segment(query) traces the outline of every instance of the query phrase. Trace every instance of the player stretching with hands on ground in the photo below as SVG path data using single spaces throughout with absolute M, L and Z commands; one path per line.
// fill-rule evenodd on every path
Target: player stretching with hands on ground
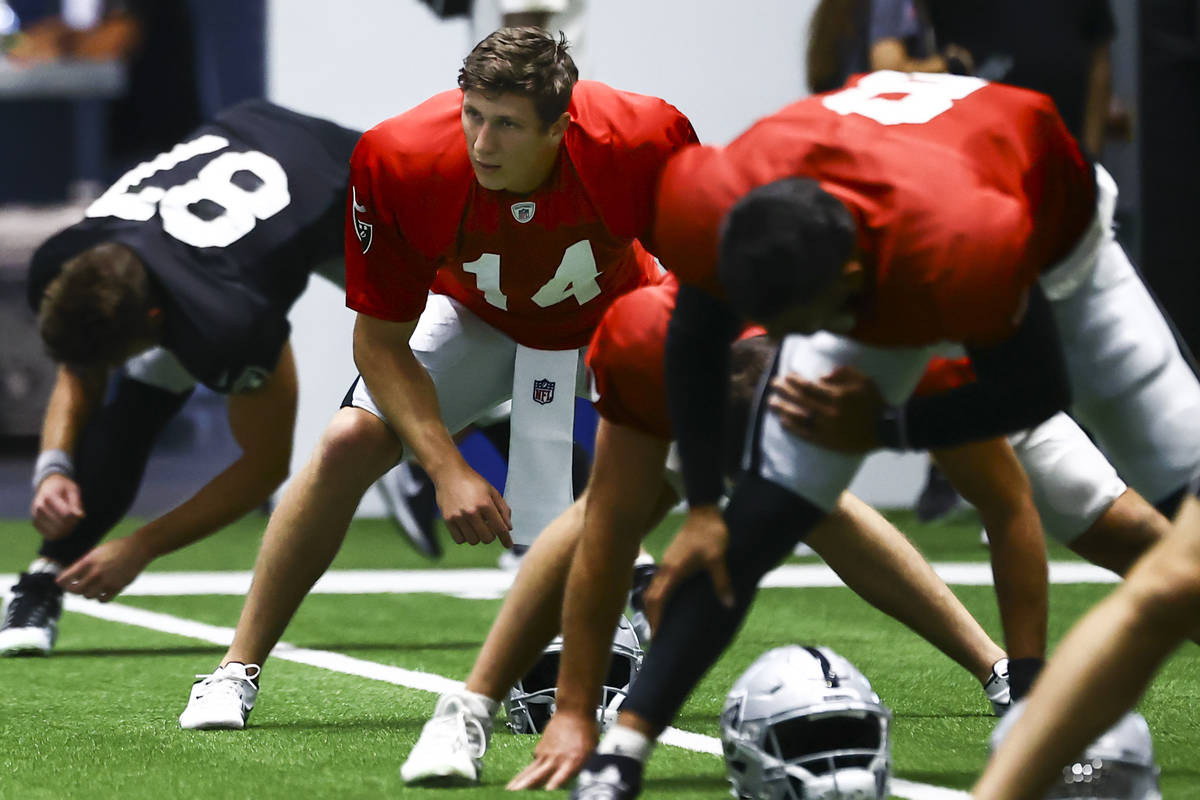
M 86 210 L 85 219 L 50 238 L 33 255 L 28 295 L 48 351 L 61 364 L 43 424 L 41 453 L 34 476 L 33 525 L 44 538 L 37 559 L 20 578 L 0 632 L 0 654 L 49 653 L 55 641 L 63 589 L 103 601 L 113 598 L 154 558 L 211 534 L 265 502 L 286 476 L 291 454 L 297 387 L 286 314 L 316 270 L 340 285 L 344 279 L 340 220 L 350 155 L 360 133 L 258 100 L 230 108 L 172 150 L 131 170 Z M 198 381 L 227 397 L 230 427 L 242 454 L 180 506 L 125 536 L 97 545 L 132 505 L 152 446 L 169 420 L 180 410 Z M 118 370 L 108 399 L 104 394 L 112 371 Z
M 970 78 L 874 73 L 837 92 L 803 100 L 760 122 L 724 149 L 690 148 L 672 161 L 661 183 L 654 240 L 665 263 L 683 282 L 667 346 L 667 382 L 691 511 L 668 551 L 647 600 L 663 613 L 655 641 L 620 715 L 581 774 L 577 793 L 606 790 L 616 799 L 636 796 L 652 742 L 735 633 L 751 602 L 759 579 L 829 512 L 868 450 L 882 446 L 937 448 L 1027 428 L 1068 404 L 1096 430 L 1117 468 L 1133 477 L 1141 469 L 1178 480 L 1195 469 L 1195 430 L 1178 404 L 1200 395 L 1160 316 L 1111 236 L 1112 181 L 1088 165 L 1045 96 Z M 784 339 L 777 370 L 811 382 L 799 436 L 785 430 L 779 414 L 761 414 L 748 444 L 747 469 L 723 515 L 715 504 L 722 487 L 713 465 L 722 426 L 717 405 L 697 399 L 722 396 L 726 373 L 724 351 L 744 319 L 759 321 L 774 335 L 823 332 Z M 942 395 L 909 400 L 934 343 L 953 340 L 966 345 L 979 381 Z M 1184 396 L 1157 380 L 1179 380 Z M 1111 289 L 1126 292 L 1115 304 Z
M 580 81 L 564 42 L 536 29 L 501 29 L 477 45 L 464 61 L 457 90 L 445 92 L 367 132 L 353 153 L 346 225 L 348 304 L 358 311 L 353 354 L 361 372 L 302 472 L 293 481 L 268 526 L 233 643 L 216 672 L 196 686 L 180 721 L 183 727 L 242 727 L 258 689 L 254 677 L 309 589 L 333 560 L 364 490 L 409 448 L 433 479 L 442 513 L 456 542 L 527 543 L 570 503 L 571 409 L 583 382 L 577 364 L 595 325 L 615 297 L 657 279 L 658 266 L 637 241 L 649 234 L 654 185 L 669 155 L 696 138 L 687 119 L 664 101 Z M 450 436 L 510 396 L 514 402 L 507 501 L 463 461 Z

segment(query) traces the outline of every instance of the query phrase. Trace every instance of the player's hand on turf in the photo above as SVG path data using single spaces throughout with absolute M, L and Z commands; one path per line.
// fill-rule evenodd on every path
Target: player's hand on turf
M 877 386 L 871 378 L 853 367 L 843 366 L 816 381 L 809 381 L 792 372 L 772 379 L 769 406 L 789 432 L 828 449 L 856 453 L 868 452 L 881 446 L 876 426 L 885 404 Z
M 438 505 L 453 540 L 459 544 L 486 544 L 498 539 L 506 549 L 512 546 L 511 532 L 512 528 L 510 509 L 500 492 L 474 470 L 464 466 L 460 471 L 440 481 L 435 478 L 436 497 Z
M 725 560 L 729 534 L 720 509 L 715 505 L 692 508 L 684 523 L 664 553 L 654 577 L 645 594 L 646 613 L 652 627 L 656 632 L 660 629 L 661 617 L 665 604 L 678 585 L 698 571 L 707 570 L 718 598 L 725 606 L 733 606 L 735 599 Z
M 31 516 L 34 527 L 45 539 L 54 540 L 62 538 L 71 533 L 85 515 L 80 488 L 76 482 L 63 474 L 55 473 L 46 477 L 38 486 L 31 506 Z
M 559 789 L 578 772 L 597 743 L 596 721 L 593 714 L 581 714 L 560 708 L 551 718 L 539 743 L 535 748 L 533 762 L 507 784 L 507 790 L 514 791 L 535 788 L 541 786 L 548 790 Z
M 133 536 L 112 539 L 92 549 L 57 578 L 58 585 L 66 591 L 107 602 L 124 590 L 152 559 L 151 555 Z

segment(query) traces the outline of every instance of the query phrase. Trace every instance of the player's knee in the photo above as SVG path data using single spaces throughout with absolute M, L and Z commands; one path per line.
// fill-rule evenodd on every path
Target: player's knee
M 1175 627 L 1188 621 L 1193 621 L 1200 616 L 1200 557 L 1186 558 L 1175 554 L 1168 558 L 1155 558 L 1150 562 L 1141 565 L 1129 581 L 1140 621 L 1151 626 Z
M 314 457 L 318 470 L 324 473 L 332 472 L 341 475 L 373 473 L 376 478 L 396 463 L 402 454 L 402 446 L 399 440 L 379 418 L 368 412 L 352 408 L 343 408 L 336 414 L 321 436 Z

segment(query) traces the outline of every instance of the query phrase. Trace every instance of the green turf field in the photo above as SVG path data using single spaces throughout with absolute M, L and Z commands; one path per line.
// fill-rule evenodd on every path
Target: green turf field
M 225 647 L 211 642 L 68 611 L 62 622 L 58 649 L 51 659 L 0 659 L 0 798 L 104 798 L 493 797 L 528 759 L 535 741 L 497 728 L 486 762 L 483 789 L 407 789 L 396 772 L 433 705 L 432 693 L 278 658 L 269 661 L 251 727 L 242 732 L 183 732 L 176 725 L 194 673 L 212 671 Z M 841 588 L 765 589 L 738 640 L 688 702 L 676 726 L 715 737 L 720 707 L 731 681 L 764 649 L 791 642 L 828 644 L 857 664 L 895 713 L 893 751 L 898 778 L 965 790 L 982 766 L 993 719 L 977 682 L 916 637 Z M 352 657 L 359 664 L 401 667 L 463 680 L 500 602 L 494 599 L 472 600 L 438 594 L 325 594 L 309 597 L 284 638 L 293 645 Z M 1200 655 L 1189 645 L 1168 664 L 1141 705 L 1154 734 L 1165 798 L 1200 797 L 1200 771 L 1194 754 L 1200 739 L 1200 722 L 1194 713 L 1200 691 Z M 728 796 L 719 757 L 661 746 L 647 774 L 646 798 L 716 798 Z M 264 520 L 252 517 L 205 542 L 153 564 L 154 571 L 247 570 L 252 564 Z M 433 566 L 408 549 L 385 522 L 356 522 L 334 569 L 421 569 Z M 932 561 L 983 561 L 976 520 L 964 512 L 947 524 L 920 527 L 906 514 L 893 515 Z M 114 604 L 214 626 L 233 627 L 242 602 L 238 596 L 195 595 L 121 598 Z M 1050 634 L 1056 641 L 1079 615 L 1111 588 L 1103 585 L 1054 586 Z M 16 572 L 28 563 L 35 542 L 25 522 L 0 522 L 0 573 Z M 954 587 L 959 596 L 995 637 L 1000 629 L 990 588 Z M 451 546 L 444 567 L 494 567 L 496 550 Z M 661 550 L 670 524 L 651 539 L 651 551 Z M 1056 547 L 1052 559 L 1068 558 Z

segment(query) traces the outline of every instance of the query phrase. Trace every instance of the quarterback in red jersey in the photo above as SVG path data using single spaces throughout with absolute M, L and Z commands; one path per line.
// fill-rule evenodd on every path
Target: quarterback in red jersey
M 563 623 L 564 643 L 556 707 L 532 765 L 508 785 L 513 790 L 544 783 L 552 790 L 571 777 L 595 742 L 597 699 L 612 650 L 612 632 L 629 589 L 630 569 L 640 540 L 682 496 L 677 473 L 667 456 L 671 435 L 662 376 L 664 341 L 678 286 L 670 277 L 661 284 L 640 288 L 614 301 L 597 328 L 587 355 L 601 421 L 597 434 L 597 466 L 586 494 L 544 531 L 531 548 L 463 688 L 442 695 L 438 707 L 457 707 L 466 718 L 463 739 L 491 727 L 490 717 L 477 717 L 475 709 L 493 712 Z M 838 511 L 808 539 L 845 582 L 871 603 L 909 625 L 978 678 L 998 704 L 1007 702 L 1007 684 L 993 672 L 1004 655 L 904 537 L 869 507 L 847 494 L 839 502 Z M 435 714 L 400 772 L 406 781 L 475 772 L 488 744 L 486 732 L 469 752 Z M 758 382 L 770 362 L 774 347 L 753 327 L 736 346 L 730 417 L 746 421 Z M 736 473 L 740 443 L 730 447 L 730 474 Z M 586 534 L 593 548 L 578 553 L 576 543 Z M 604 547 L 598 549 L 595 531 L 603 532 Z M 1037 521 L 1030 502 L 1025 517 Z
M 657 268 L 637 240 L 650 235 L 654 187 L 667 157 L 696 138 L 688 119 L 662 100 L 620 92 L 598 83 L 580 84 L 565 42 L 533 28 L 502 29 L 484 39 L 465 59 L 458 90 L 440 95 L 366 133 L 352 156 L 346 221 L 347 303 L 357 310 L 353 353 L 360 373 L 304 469 L 293 480 L 267 526 L 253 584 L 233 641 L 220 669 L 194 690 L 184 727 L 242 727 L 254 696 L 243 679 L 238 692 L 222 691 L 227 664 L 255 665 L 234 671 L 242 677 L 265 660 L 313 581 L 329 566 L 365 490 L 406 452 L 424 467 L 434 483 L 438 505 L 456 543 L 528 542 L 571 501 L 571 415 L 582 380 L 578 366 L 593 327 L 616 296 L 655 279 Z M 451 436 L 509 397 L 514 400 L 509 476 L 504 497 L 464 461 Z
M 668 394 L 690 509 L 646 598 L 651 615 L 663 613 L 656 640 L 620 715 L 580 777 L 580 790 L 601 784 L 616 798 L 635 797 L 651 744 L 732 637 L 751 604 L 758 580 L 831 510 L 868 451 L 880 447 L 941 448 L 1028 428 L 1067 406 L 1097 434 L 1118 471 L 1154 501 L 1173 506 L 1198 469 L 1200 390 L 1160 314 L 1110 233 L 1116 187 L 1106 173 L 1087 164 L 1046 96 L 962 76 L 873 73 L 839 91 L 802 100 L 759 122 L 725 148 L 691 147 L 671 161 L 660 186 L 654 251 L 684 284 L 671 322 L 666 359 Z M 800 376 L 800 405 L 774 393 L 764 401 L 747 444 L 747 469 L 722 513 L 718 456 L 724 425 L 718 403 L 727 380 L 727 345 L 748 318 L 783 340 L 775 372 Z M 911 398 L 935 344 L 960 342 L 971 357 L 978 380 L 946 394 Z

